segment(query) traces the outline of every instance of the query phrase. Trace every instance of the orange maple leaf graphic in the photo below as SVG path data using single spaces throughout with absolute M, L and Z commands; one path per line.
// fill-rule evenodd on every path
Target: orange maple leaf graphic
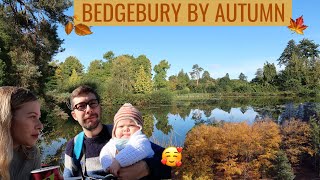
M 69 35 L 73 29 L 73 24 L 70 22 L 68 22 L 65 26 L 65 31 L 67 35 Z
M 83 24 L 79 24 L 75 25 L 75 30 L 76 34 L 80 36 L 84 36 L 87 35 L 92 34 L 91 30 L 90 29 L 87 25 Z
M 304 30 L 309 26 L 307 26 L 302 23 L 304 23 L 303 18 L 301 15 L 300 17 L 295 20 L 297 21 L 294 21 L 291 17 L 290 20 L 290 25 L 287 27 L 291 30 L 299 34 L 303 34 L 303 30 Z

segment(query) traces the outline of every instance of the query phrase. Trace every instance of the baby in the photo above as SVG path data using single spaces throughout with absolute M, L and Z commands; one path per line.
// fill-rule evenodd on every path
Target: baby
M 151 147 L 151 144 L 147 137 L 141 132 L 143 125 L 143 119 L 141 113 L 133 106 L 129 103 L 126 103 L 120 108 L 114 117 L 114 124 L 112 132 L 112 138 L 102 149 L 100 153 L 100 161 L 103 168 L 111 173 L 116 176 L 118 176 L 118 172 L 121 167 L 126 167 L 131 165 L 143 159 L 149 157 L 153 157 L 154 153 Z

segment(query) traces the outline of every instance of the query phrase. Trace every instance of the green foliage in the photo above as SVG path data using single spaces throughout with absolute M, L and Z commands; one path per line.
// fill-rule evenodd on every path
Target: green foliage
M 73 4 L 69 1 L 59 1 L 55 2 L 47 1 L 38 1 L 36 2 L 23 0 L 19 1 L 13 0 L 15 1 L 4 1 L 0 9 L 0 23 L 1 55 L 0 59 L 6 63 L 6 77 L 7 81 L 6 84 L 27 87 L 32 90 L 41 94 L 44 94 L 45 88 L 42 88 L 49 79 L 47 78 L 50 76 L 49 63 L 55 54 L 61 51 L 60 46 L 62 42 L 57 33 L 57 23 L 65 24 L 68 20 L 68 17 L 63 12 Z
M 65 60 L 60 66 L 62 75 L 64 80 L 68 79 L 71 75 L 73 70 L 75 70 L 77 74 L 82 75 L 83 73 L 84 66 L 81 63 L 75 56 L 70 56 L 65 59 Z
M 183 88 L 185 89 L 179 90 L 178 89 L 177 94 L 180 95 L 186 94 L 190 93 L 190 89 L 187 87 Z
M 246 76 L 241 72 L 239 76 L 239 80 L 243 81 L 247 81 L 247 76 Z
M 95 61 L 91 61 L 87 71 L 86 76 L 85 74 L 86 79 L 97 79 L 102 83 L 106 81 L 108 76 L 106 75 L 109 73 L 105 73 L 104 67 L 104 63 L 100 60 L 93 60 Z
M 5 67 L 6 67 L 4 62 L 0 59 L 0 86 L 2 86 L 4 84 L 5 80 Z
M 132 66 L 132 58 L 124 55 L 123 55 L 115 58 L 112 62 L 112 66 L 111 73 L 112 81 L 120 85 L 117 87 L 119 87 L 120 93 L 126 93 L 131 92 L 132 88 L 133 90 L 134 80 L 134 74 Z
M 170 64 L 165 60 L 161 60 L 160 63 L 154 66 L 154 69 L 153 69 L 156 74 L 155 74 L 153 79 L 154 81 L 154 86 L 156 90 L 163 89 L 161 88 L 166 88 L 168 85 L 166 78 L 167 76 L 167 71 L 170 67 Z
M 105 59 L 111 61 L 113 58 L 114 60 L 114 55 L 113 51 L 109 51 L 107 52 L 103 55 L 104 60 Z
M 281 150 L 277 153 L 275 160 L 274 159 L 274 163 L 273 161 L 274 166 L 271 171 L 274 178 L 274 179 L 279 180 L 293 180 L 295 177 L 293 170 L 289 161 L 287 157 L 285 152 Z
M 181 69 L 178 74 L 177 77 L 177 90 L 181 90 L 187 87 L 187 85 L 190 80 L 190 79 L 187 73 L 184 73 L 183 69 Z
M 139 72 L 139 71 L 142 65 L 142 67 L 144 71 L 146 77 L 147 75 L 147 79 L 151 79 L 152 77 L 151 72 L 152 68 L 151 67 L 151 63 L 149 59 L 144 55 L 141 55 L 139 56 L 133 60 L 132 67 L 133 65 L 133 71 L 135 72 Z
M 196 82 L 197 87 L 199 84 L 200 75 L 203 70 L 204 69 L 197 64 L 196 64 L 195 65 L 194 64 L 192 68 L 192 72 L 190 72 L 190 74 L 192 78 L 192 79 L 196 80 L 197 84 Z
M 157 91 L 153 91 L 151 94 L 151 104 L 169 104 L 171 103 L 173 98 L 173 94 L 170 92 L 166 90 L 161 90 Z
M 283 65 L 287 66 L 287 65 L 290 60 L 292 56 L 292 54 L 297 54 L 298 52 L 298 50 L 296 44 L 294 40 L 290 40 L 287 45 L 286 47 L 279 58 L 278 57 L 278 61 L 277 59 L 279 65 Z
M 314 59 L 319 56 L 320 51 L 318 50 L 319 44 L 315 44 L 312 40 L 306 39 L 302 39 L 299 43 L 297 47 L 298 51 L 299 57 L 303 59 Z
M 274 84 L 273 83 L 277 74 L 275 65 L 272 62 L 272 64 L 267 62 L 264 64 L 263 71 L 263 79 L 264 83 Z

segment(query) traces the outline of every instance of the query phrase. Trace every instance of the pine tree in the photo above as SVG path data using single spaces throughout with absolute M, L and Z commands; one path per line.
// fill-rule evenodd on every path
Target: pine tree
M 277 155 L 275 159 L 275 165 L 273 169 L 275 174 L 274 173 L 275 177 L 274 179 L 279 180 L 293 180 L 295 177 L 293 170 L 285 153 L 286 152 L 284 152 L 280 150 Z

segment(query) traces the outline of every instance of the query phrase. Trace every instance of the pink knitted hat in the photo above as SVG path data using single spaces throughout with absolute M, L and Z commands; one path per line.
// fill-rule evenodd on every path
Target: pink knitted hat
M 114 121 L 112 133 L 112 137 L 115 137 L 115 130 L 118 122 L 122 120 L 126 120 L 128 119 L 133 120 L 142 130 L 143 124 L 143 119 L 141 114 L 138 109 L 137 109 L 129 103 L 125 103 L 118 111 L 115 115 L 114 117 Z

